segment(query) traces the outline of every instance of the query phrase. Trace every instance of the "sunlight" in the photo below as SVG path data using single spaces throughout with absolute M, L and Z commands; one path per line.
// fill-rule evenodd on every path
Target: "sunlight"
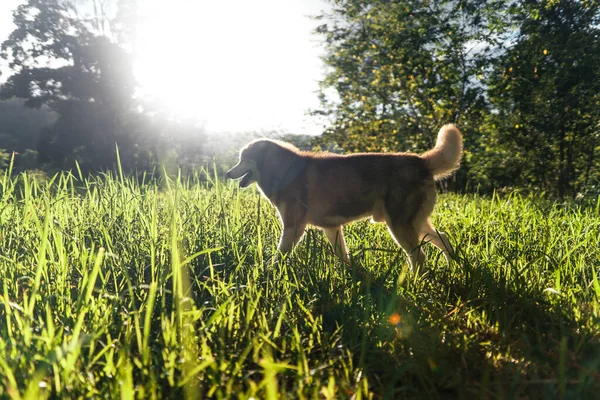
M 2 4 L 0 4 L 0 44 L 5 40 L 15 27 L 12 21 L 13 17 L 12 12 L 22 1 L 20 0 L 2 0 Z M 7 73 L 2 73 L 5 67 L 7 69 L 8 63 L 0 56 L 0 84 L 7 78 Z
M 151 0 L 142 3 L 135 51 L 136 55 L 135 71 L 143 94 L 154 97 L 175 114 L 185 118 L 195 118 L 203 122 L 210 132 L 265 130 L 277 129 L 293 133 L 320 134 L 320 126 L 304 113 L 318 106 L 318 82 L 323 73 L 318 39 L 310 34 L 316 24 L 306 16 L 318 13 L 323 6 L 319 0 L 303 2 L 290 0 L 230 1 L 197 1 L 175 0 L 169 1 Z

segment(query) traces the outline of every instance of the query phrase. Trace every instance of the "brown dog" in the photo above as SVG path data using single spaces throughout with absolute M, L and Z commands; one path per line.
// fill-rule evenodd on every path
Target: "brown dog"
M 290 252 L 303 235 L 307 223 L 322 228 L 338 255 L 349 263 L 348 251 L 343 237 L 342 226 L 349 222 L 371 216 L 374 221 L 387 223 L 390 232 L 409 257 L 411 267 L 424 264 L 425 256 L 420 244 L 422 240 L 428 241 L 442 250 L 447 259 L 453 256 L 453 250 L 445 235 L 433 228 L 429 219 L 435 205 L 436 197 L 434 180 L 444 178 L 458 168 L 462 154 L 462 136 L 457 127 L 451 124 L 441 127 L 435 147 L 422 155 L 407 153 L 365 153 L 346 155 L 323 153 L 304 152 L 287 143 L 268 139 L 258 139 L 248 144 L 241 150 L 239 163 L 226 173 L 228 178 L 237 179 L 241 177 L 240 186 L 245 187 L 256 181 L 263 193 L 277 209 L 284 229 L 278 247 L 282 253 Z

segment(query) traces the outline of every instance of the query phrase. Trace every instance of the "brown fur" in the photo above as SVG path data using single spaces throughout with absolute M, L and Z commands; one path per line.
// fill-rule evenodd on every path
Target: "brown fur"
M 284 253 L 290 252 L 302 236 L 307 224 L 322 227 L 337 254 L 349 263 L 347 247 L 343 238 L 342 225 L 360 219 L 371 216 L 375 222 L 386 222 L 393 237 L 409 256 L 411 266 L 423 264 L 425 256 L 419 245 L 422 240 L 428 241 L 442 250 L 448 260 L 453 254 L 453 250 L 444 234 L 434 229 L 429 219 L 436 200 L 434 179 L 446 176 L 458 168 L 462 152 L 462 137 L 455 125 L 446 125 L 440 130 L 435 148 L 421 155 L 407 153 L 365 153 L 346 155 L 304 152 L 287 143 L 266 139 L 255 140 L 244 147 L 240 153 L 240 162 L 227 173 L 228 178 L 241 179 L 242 188 L 256 181 L 262 192 L 278 210 L 283 227 L 278 249 Z

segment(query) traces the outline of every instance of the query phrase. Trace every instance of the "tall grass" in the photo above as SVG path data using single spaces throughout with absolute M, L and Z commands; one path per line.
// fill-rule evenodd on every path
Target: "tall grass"
M 161 183 L 142 184 L 121 174 L 86 179 L 64 172 L 42 183 L 25 174 L 13 178 L 8 170 L 1 180 L 0 207 L 0 397 L 17 398 L 73 397 L 146 398 L 284 398 L 521 397 L 592 397 L 600 387 L 599 270 L 600 203 L 559 203 L 517 195 L 484 197 L 441 195 L 434 217 L 435 226 L 446 232 L 458 251 L 458 260 L 448 266 L 439 251 L 426 244 L 427 265 L 419 271 L 408 271 L 404 255 L 391 240 L 384 226 L 359 221 L 345 230 L 354 265 L 349 269 L 333 256 L 322 233 L 311 229 L 291 259 L 272 262 L 280 230 L 273 208 L 252 189 L 242 191 L 207 174 L 186 180 L 165 178 Z

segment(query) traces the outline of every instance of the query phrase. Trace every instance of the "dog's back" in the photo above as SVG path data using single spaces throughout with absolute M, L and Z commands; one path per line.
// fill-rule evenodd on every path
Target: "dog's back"
M 320 154 L 310 157 L 307 167 L 307 198 L 310 223 L 321 226 L 342 224 L 371 215 L 375 221 L 383 221 L 385 217 L 385 209 L 393 205 L 402 208 L 409 214 L 414 214 L 423 200 L 427 187 L 433 188 L 433 176 L 427 168 L 425 160 L 414 154 L 401 153 L 389 154 L 366 153 L 342 156 L 338 155 L 324 155 Z

